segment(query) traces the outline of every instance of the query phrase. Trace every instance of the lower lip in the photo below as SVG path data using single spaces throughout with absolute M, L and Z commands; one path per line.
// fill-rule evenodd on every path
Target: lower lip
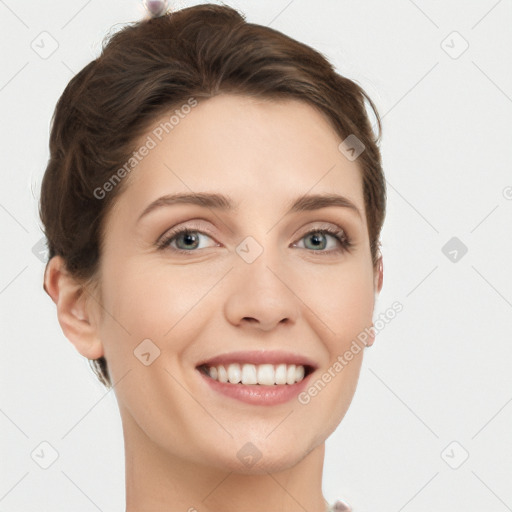
M 199 370 L 197 370 L 201 376 L 213 390 L 227 396 L 252 405 L 263 405 L 268 406 L 282 404 L 288 402 L 296 397 L 306 387 L 313 372 L 308 375 L 300 382 L 290 385 L 275 385 L 271 386 L 263 385 L 250 385 L 223 383 L 211 378 Z

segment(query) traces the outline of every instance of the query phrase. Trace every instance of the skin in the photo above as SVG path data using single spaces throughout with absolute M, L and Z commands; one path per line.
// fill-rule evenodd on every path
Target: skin
M 226 512 L 276 510 L 322 512 L 327 504 L 321 492 L 325 442 L 344 417 L 356 390 L 364 349 L 306 406 L 295 400 L 279 405 L 255 407 L 209 390 L 195 368 L 200 360 L 236 350 L 283 349 L 308 356 L 316 362 L 318 379 L 350 346 L 359 333 L 371 326 L 375 300 L 382 287 L 382 263 L 372 266 L 360 168 L 337 149 L 341 140 L 323 115 L 305 103 L 295 100 L 272 101 L 232 95 L 221 95 L 199 103 L 133 170 L 106 223 L 105 249 L 101 258 L 99 287 L 85 289 L 67 273 L 61 257 L 51 259 L 45 275 L 45 287 L 57 307 L 58 320 L 65 335 L 82 355 L 90 359 L 106 356 L 122 418 L 126 458 L 126 510 Z M 229 195 L 238 205 L 238 212 L 220 211 L 196 205 L 180 204 L 157 209 L 137 223 L 137 218 L 149 203 L 166 193 L 217 192 Z M 305 193 L 341 193 L 357 205 L 362 217 L 349 209 L 335 206 L 285 215 L 285 205 Z M 316 248 L 307 232 L 328 226 L 343 228 L 354 245 L 348 252 L 328 252 L 341 246 L 331 234 L 324 235 L 327 246 Z M 188 227 L 204 232 L 195 246 L 181 236 L 164 250 L 157 250 L 156 241 L 175 226 Z M 238 245 L 249 235 L 263 247 L 263 253 L 250 265 L 235 252 Z M 147 367 L 134 355 L 134 349 L 147 337 L 160 348 L 160 355 Z M 262 455 L 251 468 L 241 463 L 236 453 L 250 441 Z M 171 250 L 175 247 L 190 251 L 183 255 Z

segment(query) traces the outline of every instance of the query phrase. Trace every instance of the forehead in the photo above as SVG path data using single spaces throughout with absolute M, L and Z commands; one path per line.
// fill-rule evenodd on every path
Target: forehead
M 234 198 L 237 203 L 261 202 L 266 207 L 282 204 L 289 199 L 308 193 L 338 193 L 348 197 L 364 212 L 361 172 L 357 162 L 348 160 L 338 149 L 341 139 L 324 114 L 305 102 L 291 99 L 277 101 L 229 94 L 224 94 L 196 103 L 194 107 L 185 108 L 175 107 L 156 119 L 149 129 L 136 143 L 135 148 L 150 147 L 127 177 L 127 188 L 119 200 L 132 211 L 141 211 L 148 203 L 165 194 L 180 192 L 221 192 Z

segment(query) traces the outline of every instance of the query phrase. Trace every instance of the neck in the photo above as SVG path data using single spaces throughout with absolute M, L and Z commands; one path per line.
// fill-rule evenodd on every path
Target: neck
M 195 512 L 239 512 L 247 509 L 253 512 L 265 512 L 278 510 L 282 512 L 295 512 L 299 510 L 306 510 L 310 512 L 326 512 L 328 505 L 322 494 L 322 476 L 325 446 L 323 443 L 311 451 L 294 466 L 285 470 L 260 474 L 241 474 L 185 460 L 165 451 L 154 443 L 147 436 L 130 417 L 123 417 L 123 424 L 125 455 L 126 491 L 126 512 L 160 512 L 164 510 Z

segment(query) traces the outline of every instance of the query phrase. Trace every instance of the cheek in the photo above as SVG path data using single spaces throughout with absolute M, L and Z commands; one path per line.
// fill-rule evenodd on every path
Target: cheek
M 323 417 L 326 410 L 330 411 L 329 419 L 324 422 L 323 436 L 326 432 L 331 433 L 343 419 L 353 399 L 359 377 L 364 351 L 364 343 L 360 341 L 360 336 L 371 326 L 374 302 L 374 297 L 372 277 L 364 265 L 348 265 L 337 272 L 331 272 L 316 283 L 324 283 L 321 294 L 318 288 L 311 308 L 317 316 L 311 316 L 311 320 L 317 328 L 317 333 L 328 352 L 328 361 L 316 379 L 306 391 L 306 399 L 311 400 L 307 407 L 311 416 Z M 310 299 L 314 298 L 310 293 Z
M 373 283 L 371 273 L 361 264 L 357 263 L 353 265 L 325 268 L 325 272 L 317 273 L 314 278 L 302 282 L 302 296 L 307 305 L 317 317 L 317 324 L 319 318 L 327 327 L 326 333 L 338 340 L 347 341 L 347 337 L 355 336 L 366 327 L 371 326 L 374 303 Z
M 159 348 L 168 350 L 169 340 L 173 340 L 173 352 L 179 353 L 181 349 L 178 340 L 182 337 L 177 335 L 193 316 L 194 310 L 214 282 L 212 275 L 202 276 L 199 271 L 192 272 L 184 267 L 171 270 L 168 266 L 148 263 L 137 264 L 135 260 L 123 266 L 119 265 L 110 272 L 105 272 L 103 301 L 106 312 L 102 328 L 102 337 L 112 355 L 112 360 L 118 360 L 119 356 L 133 359 L 133 350 L 144 340 L 150 338 Z
M 164 319 L 160 313 L 173 305 L 173 297 L 177 296 L 177 292 L 180 288 L 178 282 L 173 282 L 168 275 L 164 277 L 157 267 L 148 262 L 144 263 L 136 258 L 134 258 L 110 267 L 110 271 L 106 270 L 105 275 L 106 290 L 105 299 L 105 306 L 109 308 L 114 318 L 125 324 L 128 331 L 139 331 L 147 326 L 156 334 L 161 335 L 161 324 Z M 160 321 L 155 324 L 157 317 Z

